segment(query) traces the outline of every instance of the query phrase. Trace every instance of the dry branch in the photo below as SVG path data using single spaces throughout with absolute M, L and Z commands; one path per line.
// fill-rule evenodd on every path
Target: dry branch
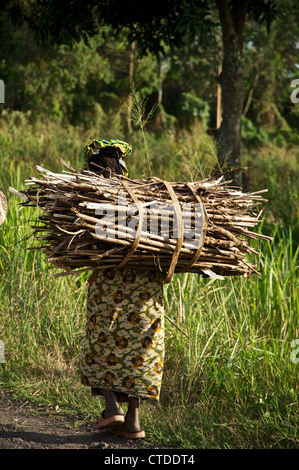
M 43 212 L 39 217 L 39 225 L 32 226 L 39 245 L 33 249 L 41 249 L 47 256 L 47 260 L 55 266 L 63 270 L 57 276 L 85 271 L 90 269 L 123 268 L 142 270 L 161 270 L 164 274 L 164 282 L 170 282 L 174 272 L 192 272 L 211 277 L 236 276 L 248 276 L 258 270 L 246 260 L 245 254 L 260 254 L 247 244 L 249 239 L 271 240 L 271 238 L 248 229 L 259 223 L 262 212 L 255 213 L 256 208 L 266 200 L 262 197 L 263 191 L 245 193 L 223 181 L 223 175 L 217 178 L 209 178 L 192 183 L 168 182 L 155 178 L 143 179 L 131 179 L 124 177 L 114 177 L 107 179 L 90 172 L 77 173 L 61 161 L 68 170 L 59 175 L 37 166 L 39 177 L 33 177 L 27 181 L 28 189 L 20 192 L 11 190 L 25 201 L 22 205 L 38 207 Z

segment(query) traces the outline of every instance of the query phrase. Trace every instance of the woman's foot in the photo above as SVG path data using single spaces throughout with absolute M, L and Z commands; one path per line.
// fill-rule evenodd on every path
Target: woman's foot
M 127 412 L 127 413 L 124 420 L 122 428 L 127 432 L 131 433 L 133 432 L 137 432 L 141 431 L 141 426 L 140 428 L 138 413 L 131 413 Z
M 113 428 L 110 429 L 111 433 L 115 435 L 124 437 L 127 439 L 140 439 L 145 438 L 145 431 L 140 429 L 139 427 L 139 430 L 132 431 L 132 430 L 131 426 L 130 428 L 127 427 L 125 422 L 120 424 L 119 424 Z M 127 429 L 131 429 L 130 431 Z
M 124 417 L 125 415 L 124 410 L 119 406 L 120 407 L 106 408 L 102 413 L 102 417 L 105 419 L 109 418 L 115 415 L 120 415 Z
M 119 424 L 123 423 L 125 419 L 124 414 L 124 410 L 119 405 L 113 392 L 108 390 L 102 390 L 103 395 L 105 399 L 105 403 L 106 405 L 105 409 L 100 417 L 92 426 L 93 430 L 98 430 L 110 428 L 117 426 Z
M 139 399 L 131 396 L 128 400 L 128 409 L 125 417 L 124 422 L 116 426 L 112 431 L 115 434 L 123 436 L 130 439 L 136 439 L 145 437 L 145 432 L 141 428 L 139 422 Z
M 109 428 L 113 429 L 112 428 L 116 427 L 124 422 L 124 416 L 120 414 L 116 415 L 113 415 L 109 417 L 105 418 L 103 414 L 102 414 L 99 419 L 95 422 L 94 422 L 92 426 L 93 430 L 103 430 Z
M 105 409 L 102 414 L 103 418 L 108 418 L 114 415 L 123 415 L 124 417 L 124 411 L 120 405 L 118 403 L 115 395 L 112 391 L 108 390 L 102 390 L 103 395 L 105 400 Z

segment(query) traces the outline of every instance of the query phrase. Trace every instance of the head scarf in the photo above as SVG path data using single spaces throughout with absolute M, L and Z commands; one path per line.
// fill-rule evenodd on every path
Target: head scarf
M 95 140 L 86 146 L 84 152 L 83 156 L 84 160 L 82 171 L 89 168 L 89 163 L 90 159 L 93 155 L 98 153 L 101 148 L 109 147 L 113 147 L 117 149 L 117 157 L 119 161 L 120 165 L 122 169 L 123 175 L 128 176 L 128 170 L 124 158 L 131 154 L 132 148 L 128 143 L 121 141 L 111 139 L 113 140 Z

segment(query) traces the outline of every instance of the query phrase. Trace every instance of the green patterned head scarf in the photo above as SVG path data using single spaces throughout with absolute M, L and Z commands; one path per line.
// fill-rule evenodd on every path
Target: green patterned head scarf
M 95 140 L 93 141 L 85 147 L 83 158 L 84 158 L 84 163 L 82 169 L 82 171 L 89 168 L 89 162 L 91 157 L 95 154 L 97 154 L 100 149 L 107 147 L 112 147 L 116 150 L 116 154 L 123 172 L 123 175 L 128 176 L 128 170 L 124 158 L 131 154 L 132 148 L 128 143 L 121 141 L 111 139 L 113 140 Z

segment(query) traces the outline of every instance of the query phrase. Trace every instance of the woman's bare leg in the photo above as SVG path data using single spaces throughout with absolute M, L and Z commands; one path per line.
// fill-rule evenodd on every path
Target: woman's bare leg
M 103 413 L 103 418 L 107 418 L 114 415 L 124 415 L 124 411 L 120 405 L 118 403 L 115 395 L 112 391 L 108 390 L 102 389 L 102 391 L 105 401 L 105 409 Z
M 128 408 L 123 426 L 126 432 L 137 432 L 141 430 L 139 422 L 139 399 L 134 397 L 130 397 L 128 400 Z
M 139 422 L 139 399 L 134 397 L 128 397 L 128 408 L 125 417 L 124 423 L 119 425 L 128 433 L 133 433 L 141 431 L 141 428 Z M 105 401 L 105 409 L 103 413 L 103 418 L 108 418 L 115 415 L 125 415 L 123 408 L 118 404 L 115 394 L 109 390 L 102 389 L 102 393 L 104 397 Z

